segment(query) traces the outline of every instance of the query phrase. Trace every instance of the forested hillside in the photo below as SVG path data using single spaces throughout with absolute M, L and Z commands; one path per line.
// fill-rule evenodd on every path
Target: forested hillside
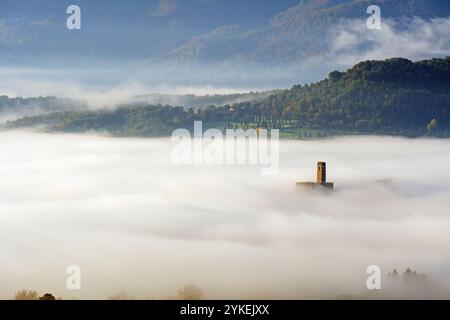
M 450 57 L 443 59 L 435 59 L 416 62 L 398 58 L 381 61 L 368 61 L 362 62 L 345 72 L 332 71 L 327 79 L 308 85 L 298 85 L 273 95 L 262 101 L 246 102 L 218 107 L 212 106 L 199 110 L 157 105 L 123 106 L 115 110 L 109 110 L 54 113 L 47 115 L 28 117 L 7 123 L 4 127 L 8 128 L 29 127 L 43 127 L 49 130 L 72 132 L 80 132 L 92 130 L 103 131 L 122 136 L 167 136 L 176 128 L 191 128 L 194 120 L 204 120 L 205 127 L 228 128 L 247 128 L 254 127 L 277 128 L 290 133 L 288 137 L 303 137 L 304 130 L 313 130 L 320 136 L 331 134 L 383 134 L 413 136 L 432 134 L 438 136 L 450 136 Z
M 303 86 L 297 85 L 291 89 L 270 97 L 256 107 L 263 115 L 275 118 L 299 120 L 299 126 L 308 126 L 376 133 L 400 134 L 415 135 L 425 133 L 428 124 L 433 118 L 438 121 L 437 131 L 444 131 L 450 129 L 450 56 L 445 59 L 435 59 L 422 61 L 414 63 L 405 59 L 391 59 L 384 61 L 368 61 L 360 63 L 344 73 L 336 71 L 330 73 L 329 78 L 317 83 Z M 254 111 L 256 105 L 244 103 L 235 108 L 244 114 Z
M 204 95 L 182 94 L 184 95 L 171 94 L 150 94 L 137 96 L 133 98 L 131 102 L 136 103 L 144 103 L 156 105 L 179 105 L 188 108 L 204 108 L 211 105 L 222 106 L 224 105 L 250 101 L 261 101 L 278 92 L 277 90 L 270 90 L 272 91 L 252 92 L 245 93 L 225 94 Z

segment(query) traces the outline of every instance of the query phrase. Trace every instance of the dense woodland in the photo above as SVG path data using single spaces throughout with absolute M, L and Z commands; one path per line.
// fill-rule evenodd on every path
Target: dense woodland
M 6 123 L 5 128 L 30 127 L 39 127 L 47 130 L 70 132 L 101 131 L 120 136 L 168 136 L 176 128 L 192 128 L 194 120 L 203 120 L 204 127 L 229 128 L 278 128 L 282 131 L 294 133 L 288 137 L 301 138 L 318 137 L 337 134 L 381 134 L 415 136 L 431 135 L 438 136 L 450 136 L 450 57 L 443 59 L 435 59 L 413 62 L 406 59 L 396 58 L 383 61 L 368 61 L 362 62 L 345 72 L 334 71 L 329 74 L 328 78 L 316 83 L 305 85 L 297 85 L 290 89 L 276 93 L 261 101 L 251 101 L 218 107 L 212 106 L 200 109 L 155 105 L 125 105 L 113 110 L 59 112 L 24 118 Z

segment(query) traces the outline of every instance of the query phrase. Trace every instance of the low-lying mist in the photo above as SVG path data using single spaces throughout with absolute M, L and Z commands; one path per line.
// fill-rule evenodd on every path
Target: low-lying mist
M 450 140 L 357 137 L 310 141 L 281 141 L 280 174 L 261 177 L 259 168 L 254 166 L 176 166 L 170 162 L 172 143 L 169 139 L 131 139 L 109 138 L 92 135 L 64 135 L 9 132 L 0 135 L 0 298 L 11 299 L 19 289 L 34 289 L 41 293 L 50 292 L 61 298 L 102 299 L 122 290 L 137 298 L 169 298 L 181 287 L 191 283 L 203 289 L 205 298 L 290 298 L 450 298 Z M 330 194 L 316 194 L 295 188 L 295 182 L 315 180 L 316 161 L 327 161 L 328 179 L 335 182 L 336 190 Z M 427 275 L 426 283 L 413 287 L 391 282 L 386 276 L 393 269 L 403 272 L 408 266 Z M 66 267 L 79 264 L 82 271 L 82 291 L 71 291 L 66 288 Z M 369 292 L 366 287 L 368 265 L 380 265 L 383 275 L 381 291 Z

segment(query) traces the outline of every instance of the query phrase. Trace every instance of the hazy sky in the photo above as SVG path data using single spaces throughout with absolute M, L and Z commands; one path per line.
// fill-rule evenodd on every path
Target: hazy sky
M 23 288 L 54 293 L 65 298 L 104 298 L 122 290 L 140 298 L 164 298 L 175 294 L 178 288 L 190 283 L 202 288 L 208 298 L 331 298 L 343 295 L 368 296 L 365 287 L 367 265 L 379 265 L 385 275 L 395 267 L 401 272 L 409 266 L 428 275 L 431 288 L 420 288 L 407 294 L 414 297 L 449 296 L 450 262 L 450 202 L 450 171 L 444 167 L 450 161 L 449 140 L 354 137 L 315 141 L 281 141 L 280 174 L 273 176 L 260 176 L 258 166 L 174 166 L 170 161 L 171 142 L 167 139 L 117 139 L 86 135 L 52 135 L 10 132 L 0 134 L 0 275 L 0 298 L 11 298 L 16 291 Z M 336 192 L 329 196 L 309 194 L 295 189 L 295 181 L 314 180 L 316 160 L 328 161 L 328 179 L 336 183 Z M 75 265 L 82 267 L 82 292 L 70 292 L 65 287 L 67 265 Z M 389 283 L 383 282 L 384 294 L 389 293 Z M 391 183 L 375 183 L 388 178 Z

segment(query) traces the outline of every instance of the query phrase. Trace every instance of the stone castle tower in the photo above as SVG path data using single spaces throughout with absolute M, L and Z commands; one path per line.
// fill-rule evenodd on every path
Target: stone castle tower
M 317 165 L 317 183 L 322 185 L 326 183 L 326 163 L 324 162 L 318 162 Z
M 322 189 L 333 190 L 334 188 L 334 183 L 332 182 L 327 182 L 326 171 L 326 162 L 318 162 L 317 165 L 317 181 L 315 182 L 298 182 L 295 184 L 299 187 L 304 187 L 312 189 Z

